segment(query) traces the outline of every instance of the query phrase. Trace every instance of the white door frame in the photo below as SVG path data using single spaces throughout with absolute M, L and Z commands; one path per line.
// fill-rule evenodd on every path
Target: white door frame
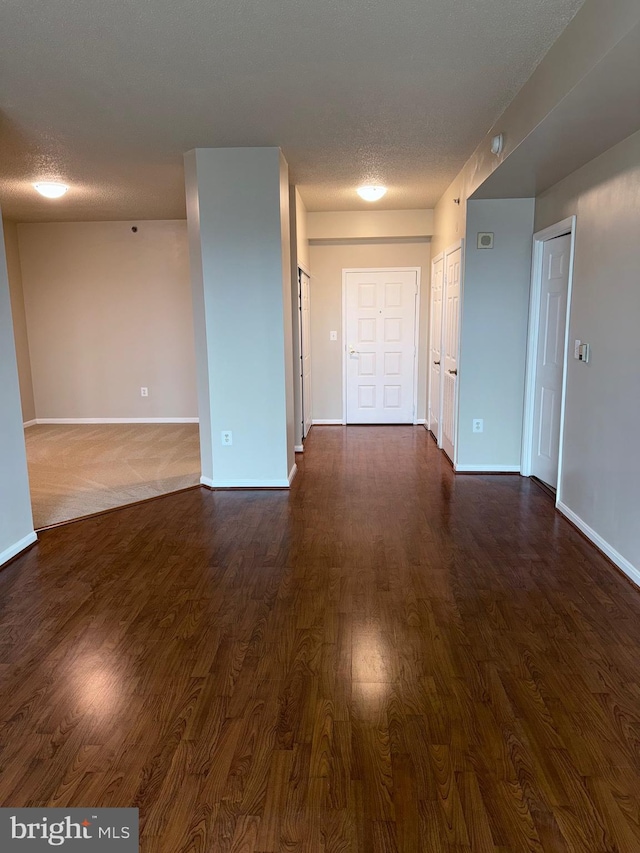
M 444 250 L 443 293 L 442 325 L 441 340 L 444 341 L 444 336 L 446 313 L 447 267 L 447 256 L 460 249 L 460 308 L 456 359 L 458 366 L 458 373 L 454 403 L 454 457 L 451 462 L 456 471 L 458 456 L 458 446 L 457 437 L 459 414 L 460 374 L 460 359 L 463 328 L 464 284 L 465 254 L 465 242 L 463 237 Z M 440 415 L 442 419 L 442 408 L 444 377 L 444 352 L 442 352 L 443 360 L 441 374 L 441 408 Z M 442 449 L 442 428 L 440 428 L 440 440 L 437 446 Z
M 342 268 L 342 371 L 343 397 L 342 424 L 347 425 L 347 357 L 346 322 L 347 313 L 346 300 L 346 278 L 348 273 L 411 272 L 416 272 L 417 292 L 416 296 L 414 334 L 414 371 L 413 394 L 413 424 L 418 425 L 417 412 L 418 382 L 418 351 L 420 316 L 421 274 L 421 267 L 375 267 L 371 268 Z
M 526 368 L 521 463 L 521 475 L 532 476 L 533 419 L 534 415 L 536 372 L 540 318 L 540 296 L 542 284 L 544 243 L 559 236 L 570 234 L 570 259 L 569 263 L 565 333 L 560 415 L 560 431 L 558 455 L 558 476 L 556 494 L 556 507 L 561 501 L 561 495 L 566 389 L 569 352 L 569 340 L 575 249 L 576 227 L 577 217 L 574 215 L 533 234 L 533 249 Z
M 431 292 L 433 284 L 433 272 L 435 264 L 442 260 L 443 264 L 442 298 L 444 298 L 444 258 L 445 254 L 443 250 L 431 260 L 430 287 L 429 314 L 429 335 L 427 344 L 428 360 L 427 410 L 426 413 L 427 417 L 425 427 L 429 431 L 431 430 L 430 415 L 431 385 L 432 374 L 431 353 L 432 340 L 431 333 L 432 329 L 431 324 L 431 313 L 432 309 Z M 442 409 L 442 380 L 443 372 L 441 368 L 440 374 L 439 403 L 438 409 L 439 411 L 439 425 L 438 430 L 440 433 L 440 420 Z M 440 348 L 442 357 L 442 323 L 441 321 L 440 337 Z M 439 447 L 440 441 L 440 436 L 436 434 L 435 439 Z M 442 305 L 441 312 L 441 320 L 443 315 L 444 305 Z

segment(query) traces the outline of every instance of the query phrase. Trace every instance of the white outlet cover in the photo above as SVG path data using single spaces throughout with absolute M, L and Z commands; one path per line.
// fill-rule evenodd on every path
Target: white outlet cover
M 337 341 L 337 331 L 330 331 L 330 341 Z
M 143 397 L 147 397 L 149 393 L 148 391 L 148 387 L 146 387 L 142 386 L 140 389 L 141 396 Z
M 221 431 L 221 442 L 223 446 L 232 446 L 233 442 L 232 432 L 228 430 L 223 430 L 225 431 Z

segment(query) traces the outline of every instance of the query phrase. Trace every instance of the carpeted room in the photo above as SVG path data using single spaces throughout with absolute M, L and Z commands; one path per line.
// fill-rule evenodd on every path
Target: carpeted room
M 4 228 L 34 520 L 36 529 L 199 484 L 200 471 L 195 368 L 186 222 L 179 220 L 164 221 L 18 224 L 5 221 Z

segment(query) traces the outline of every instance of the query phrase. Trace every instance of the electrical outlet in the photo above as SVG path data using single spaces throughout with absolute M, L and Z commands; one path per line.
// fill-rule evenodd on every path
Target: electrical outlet
M 472 431 L 475 433 L 483 433 L 483 423 L 484 425 L 483 419 L 473 419 L 472 424 L 473 424 Z
M 141 386 L 140 391 L 141 397 L 148 397 L 149 395 L 149 391 L 148 387 Z
M 231 446 L 233 443 L 232 435 L 232 431 L 225 430 L 221 432 L 221 442 L 223 446 Z

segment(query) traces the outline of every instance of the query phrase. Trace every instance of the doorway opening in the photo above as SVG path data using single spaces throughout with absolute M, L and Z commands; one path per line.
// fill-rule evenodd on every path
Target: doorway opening
M 539 481 L 555 494 L 556 504 L 561 500 L 562 455 L 571 303 L 576 225 L 576 217 L 573 216 L 534 234 L 525 391 L 521 473 Z

